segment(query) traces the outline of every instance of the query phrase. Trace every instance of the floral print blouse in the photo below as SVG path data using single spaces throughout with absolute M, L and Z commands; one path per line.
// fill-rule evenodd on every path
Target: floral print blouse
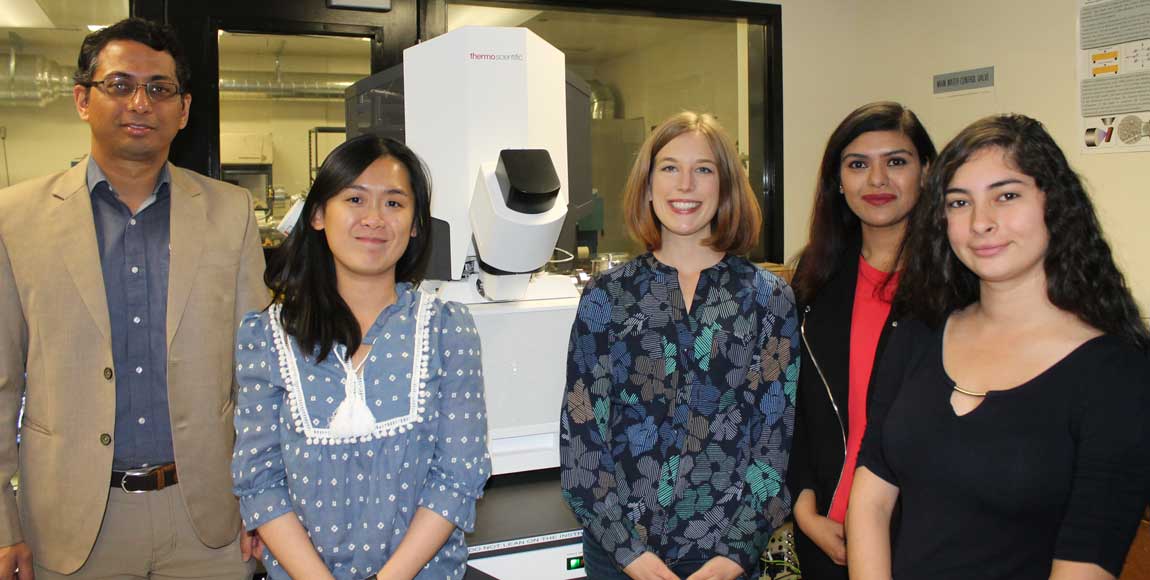
M 416 578 L 441 580 L 463 578 L 467 553 L 463 534 L 475 525 L 475 505 L 491 470 L 486 445 L 486 418 L 478 333 L 466 306 L 445 302 L 400 283 L 397 302 L 384 310 L 366 334 L 363 343 L 372 347 L 362 366 L 362 382 L 346 367 L 341 345 L 321 363 L 306 355 L 278 323 L 278 306 L 245 316 L 238 331 L 237 360 L 238 399 L 235 411 L 237 437 L 231 471 L 245 526 L 249 531 L 286 513 L 294 513 L 308 533 L 315 548 L 337 580 L 360 580 L 376 573 L 400 544 L 418 507 L 429 508 L 457 526 L 452 536 Z M 353 434 L 335 428 L 333 418 L 349 393 L 367 405 L 369 421 Z M 268 549 L 263 558 L 271 580 L 290 578 Z M 350 376 L 354 388 L 344 388 Z
M 784 282 L 741 257 L 728 256 L 701 273 L 690 312 L 685 310 L 676 270 L 648 253 L 594 278 L 584 289 L 570 339 L 567 387 L 561 421 L 561 457 L 563 493 L 588 537 L 612 555 L 621 568 L 648 550 L 667 562 L 728 556 L 749 572 L 755 569 L 771 532 L 790 513 L 790 496 L 783 485 L 793 433 L 798 356 L 798 322 L 793 292 Z

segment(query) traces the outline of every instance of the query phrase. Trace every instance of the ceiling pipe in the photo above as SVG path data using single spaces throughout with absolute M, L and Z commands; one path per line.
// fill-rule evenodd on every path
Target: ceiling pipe
M 228 100 L 343 100 L 345 88 L 364 77 L 354 74 L 322 73 L 290 73 L 275 71 L 220 71 L 219 87 L 221 98 Z M 13 45 L 9 50 L 4 65 L 0 65 L 0 105 L 44 106 L 58 98 L 71 96 L 73 85 L 70 70 L 51 60 L 38 55 L 17 54 Z
M 354 83 L 362 79 L 362 75 L 330 73 L 300 73 L 253 71 L 220 71 L 219 83 L 221 98 L 241 100 L 246 99 L 343 99 L 345 90 Z
M 53 61 L 37 55 L 20 55 L 15 53 L 15 47 L 9 47 L 6 66 L 0 67 L 4 74 L 0 76 L 0 104 L 12 104 L 36 106 L 44 106 L 57 98 L 71 95 L 73 84 L 71 76 L 68 71 Z

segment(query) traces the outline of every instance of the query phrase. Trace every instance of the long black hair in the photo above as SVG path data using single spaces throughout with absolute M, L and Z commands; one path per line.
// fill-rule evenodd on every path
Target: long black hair
M 1073 313 L 1092 327 L 1124 339 L 1144 352 L 1150 345 L 1150 335 L 1105 239 L 1091 202 L 1078 175 L 1071 168 L 1064 154 L 1040 122 L 1020 114 L 984 117 L 967 127 L 948 144 L 928 173 L 927 185 L 915 209 L 907 242 L 909 250 L 906 268 L 895 301 L 896 310 L 938 327 L 952 311 L 979 301 L 980 279 L 955 256 L 948 242 L 944 192 L 958 170 L 975 154 L 989 148 L 1001 149 L 1017 170 L 1034 179 L 1038 189 L 1044 192 L 1044 221 L 1050 237 L 1044 261 L 1048 299 L 1058 308 Z
M 937 157 L 936 149 L 927 131 L 914 113 L 897 102 L 884 101 L 867 104 L 853 111 L 840 123 L 829 138 L 820 165 L 807 245 L 799 254 L 792 286 L 800 303 L 809 304 L 841 265 L 848 252 L 856 250 L 861 242 L 861 226 L 858 218 L 846 203 L 845 196 L 840 194 L 841 179 L 840 174 L 843 150 L 862 134 L 875 131 L 896 131 L 906 135 L 916 149 L 921 166 L 925 168 Z
M 281 320 L 286 332 L 295 338 L 305 352 L 316 353 L 316 361 L 324 361 L 336 343 L 345 345 L 349 353 L 357 351 L 362 339 L 361 329 L 351 310 L 338 292 L 334 260 L 324 232 L 311 227 L 311 219 L 326 202 L 350 185 L 376 160 L 386 157 L 394 158 L 406 168 L 414 197 L 413 235 L 396 265 L 396 282 L 419 283 L 425 269 L 430 232 L 430 183 L 427 171 L 418 156 L 405 145 L 393 139 L 371 135 L 363 135 L 347 141 L 334 149 L 321 166 L 309 191 L 298 222 L 283 244 L 270 257 L 264 280 L 275 296 L 274 301 L 282 304 Z

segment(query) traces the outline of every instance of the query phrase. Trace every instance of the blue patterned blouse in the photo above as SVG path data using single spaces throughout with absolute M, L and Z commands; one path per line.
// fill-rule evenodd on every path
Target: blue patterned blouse
M 239 391 L 235 414 L 237 436 L 232 470 L 245 527 L 250 530 L 292 511 L 305 527 L 315 548 L 337 580 L 360 580 L 378 572 L 400 543 L 418 507 L 430 508 L 458 526 L 448 542 L 416 578 L 457 579 L 464 575 L 467 552 L 463 534 L 474 526 L 475 503 L 491 470 L 486 445 L 486 420 L 479 340 L 471 315 L 464 306 L 440 301 L 400 283 L 397 302 L 384 310 L 364 338 L 372 347 L 362 366 L 362 381 L 345 365 L 342 345 L 321 364 L 299 352 L 299 346 L 278 325 L 278 307 L 245 316 L 238 331 L 237 372 Z M 344 400 L 366 402 L 368 422 L 359 426 L 335 425 L 333 419 Z M 263 559 L 271 579 L 290 579 L 268 550 Z M 344 389 L 349 376 L 353 387 Z
M 771 532 L 789 515 L 790 497 L 783 484 L 792 439 L 798 360 L 798 320 L 792 291 L 783 281 L 742 258 L 729 256 L 701 273 L 690 312 L 686 313 L 676 270 L 647 253 L 592 280 L 584 290 L 570 339 L 567 388 L 561 422 L 561 456 L 563 493 L 586 532 L 623 567 L 648 550 L 668 562 L 728 556 L 749 571 L 755 569 Z

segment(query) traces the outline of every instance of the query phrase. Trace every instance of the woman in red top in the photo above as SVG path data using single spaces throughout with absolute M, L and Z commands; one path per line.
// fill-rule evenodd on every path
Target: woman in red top
M 898 265 L 908 217 L 918 198 L 925 170 L 937 155 L 930 137 L 913 112 L 894 102 L 877 102 L 860 107 L 845 118 L 829 138 L 820 168 L 808 244 L 799 257 L 793 284 L 803 317 L 802 361 L 796 407 L 796 432 L 787 481 L 795 500 L 796 546 L 803 575 L 807 580 L 846 579 L 846 540 L 843 526 L 855 463 L 865 427 L 867 393 L 874 362 L 879 356 L 890 327 L 890 305 L 898 280 Z

